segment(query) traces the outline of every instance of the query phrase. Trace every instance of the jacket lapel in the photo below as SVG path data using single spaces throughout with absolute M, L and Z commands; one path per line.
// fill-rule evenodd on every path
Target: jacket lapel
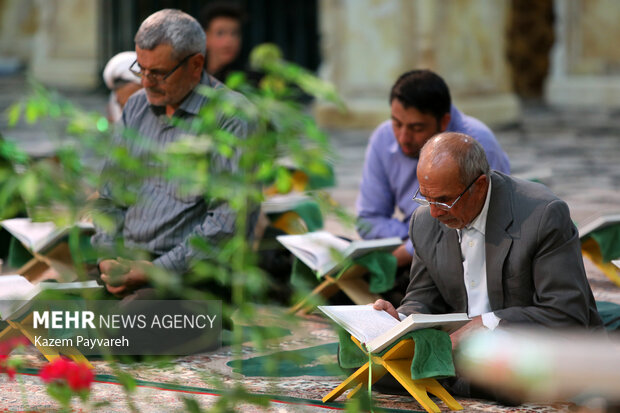
M 467 295 L 464 282 L 463 271 L 462 258 L 456 230 L 447 227 L 441 224 L 439 224 L 442 229 L 441 234 L 437 242 L 436 268 L 445 273 L 447 277 L 441 277 L 438 279 L 448 279 L 451 281 L 443 286 L 442 290 L 447 292 L 446 301 L 453 307 L 455 312 L 467 312 Z
M 514 240 L 507 231 L 513 220 L 512 197 L 507 183 L 501 175 L 494 172 L 491 175 L 492 183 L 491 196 L 487 220 L 485 238 L 486 267 L 487 279 L 487 287 L 490 305 L 492 310 L 503 308 L 504 303 L 503 282 L 502 284 L 504 262 Z

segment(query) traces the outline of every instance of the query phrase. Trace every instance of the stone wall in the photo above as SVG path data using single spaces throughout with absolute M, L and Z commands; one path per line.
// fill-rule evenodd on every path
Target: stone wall
M 97 60 L 99 43 L 98 16 L 99 0 L 0 0 L 0 56 L 19 60 L 27 66 L 34 78 L 48 86 L 70 89 L 87 89 L 97 87 L 100 83 Z
M 344 99 L 349 109 L 347 113 L 340 113 L 332 106 L 318 103 L 315 108 L 317 118 L 323 126 L 344 127 L 373 127 L 389 117 L 388 95 L 391 85 L 401 73 L 414 68 L 429 68 L 444 77 L 451 90 L 454 102 L 464 111 L 493 125 L 515 121 L 519 114 L 518 102 L 510 87 L 510 79 L 505 57 L 505 27 L 509 4 L 507 0 L 470 0 L 448 1 L 418 0 L 321 0 L 320 6 L 323 65 L 320 75 L 325 79 L 334 83 Z
M 620 48 L 617 43 L 620 38 L 620 2 L 613 0 L 555 0 L 556 24 L 556 42 L 552 54 L 552 67 L 551 76 L 547 86 L 547 101 L 552 105 L 590 108 L 620 108 Z
M 4 58 L 11 58 L 16 59 L 23 64 L 27 64 L 30 60 L 33 40 L 34 35 L 37 31 L 39 26 L 39 15 L 38 10 L 35 6 L 35 0 L 0 0 L 0 56 Z

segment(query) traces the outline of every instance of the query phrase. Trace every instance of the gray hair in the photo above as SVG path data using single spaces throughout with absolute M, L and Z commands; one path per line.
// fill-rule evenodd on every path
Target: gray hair
M 206 36 L 204 30 L 195 18 L 177 9 L 164 9 L 150 15 L 140 26 L 135 36 L 134 40 L 139 49 L 152 50 L 161 44 L 168 44 L 173 47 L 174 58 L 180 59 L 192 54 L 199 53 L 205 55 L 206 49 Z
M 465 186 L 470 185 L 476 178 L 482 174 L 489 175 L 490 171 L 490 167 L 483 147 L 479 142 L 467 134 L 454 132 L 443 132 L 428 140 L 421 150 L 420 157 L 425 157 L 430 156 L 432 160 L 438 160 L 446 155 L 450 157 L 457 163 L 459 170 L 459 176 L 461 183 Z

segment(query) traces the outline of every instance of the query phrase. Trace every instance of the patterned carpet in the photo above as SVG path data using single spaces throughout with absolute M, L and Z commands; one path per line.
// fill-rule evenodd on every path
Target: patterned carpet
M 129 397 L 117 382 L 112 367 L 104 360 L 93 360 L 97 381 L 93 387 L 91 403 L 108 402 L 106 406 L 99 406 L 93 410 L 104 412 L 131 411 L 130 404 L 138 411 L 151 412 L 184 411 L 184 398 L 194 398 L 202 408 L 212 407 L 221 400 L 222 389 L 230 390 L 239 382 L 260 401 L 271 401 L 267 407 L 255 406 L 248 402 L 236 407 L 237 412 L 322 412 L 346 409 L 342 396 L 337 403 L 325 405 L 319 400 L 346 377 L 336 364 L 335 344 L 337 336 L 330 324 L 317 315 L 308 315 L 295 324 L 278 326 L 292 332 L 265 342 L 263 348 L 258 348 L 250 342 L 244 343 L 241 358 L 246 362 L 240 367 L 231 363 L 235 368 L 228 365 L 234 358 L 230 346 L 211 353 L 174 359 L 171 363 L 137 363 L 120 365 L 120 369 L 136 378 L 138 386 Z M 32 346 L 23 350 L 21 356 L 25 362 L 17 381 L 9 382 L 5 374 L 0 375 L 0 411 L 56 411 L 57 405 L 47 394 L 36 373 L 47 362 Z M 571 403 L 535 404 L 507 407 L 480 400 L 459 398 L 466 412 L 522 412 L 591 411 Z M 597 300 L 611 301 L 620 304 L 620 289 L 607 280 L 592 264 L 586 263 L 587 270 Z M 378 406 L 389 411 L 423 411 L 413 397 L 388 395 L 372 392 Z M 285 358 L 273 364 L 280 367 L 280 376 L 275 378 L 265 362 L 274 358 L 274 353 Z M 437 403 L 443 411 L 450 411 L 441 403 Z M 273 309 L 265 309 L 266 315 Z

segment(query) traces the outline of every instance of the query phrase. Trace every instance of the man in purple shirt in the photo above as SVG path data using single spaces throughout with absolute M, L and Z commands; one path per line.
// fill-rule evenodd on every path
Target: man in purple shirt
M 409 219 L 418 205 L 411 200 L 418 187 L 416 172 L 420 148 L 434 135 L 441 132 L 460 132 L 472 136 L 481 143 L 486 153 L 491 168 L 509 174 L 510 168 L 508 158 L 489 128 L 479 120 L 464 114 L 452 105 L 449 89 L 441 77 L 429 70 L 412 70 L 401 75 L 393 86 L 390 94 L 391 118 L 377 127 L 371 136 L 367 149 L 359 195 L 356 204 L 358 220 L 357 231 L 363 239 L 372 239 L 399 236 L 404 243 L 394 251 L 398 266 L 408 268 L 412 261 L 413 247 L 408 238 Z M 403 281 L 406 288 L 409 278 L 405 276 Z M 394 291 L 405 291 L 398 288 L 398 278 Z M 396 208 L 402 220 L 394 216 Z

